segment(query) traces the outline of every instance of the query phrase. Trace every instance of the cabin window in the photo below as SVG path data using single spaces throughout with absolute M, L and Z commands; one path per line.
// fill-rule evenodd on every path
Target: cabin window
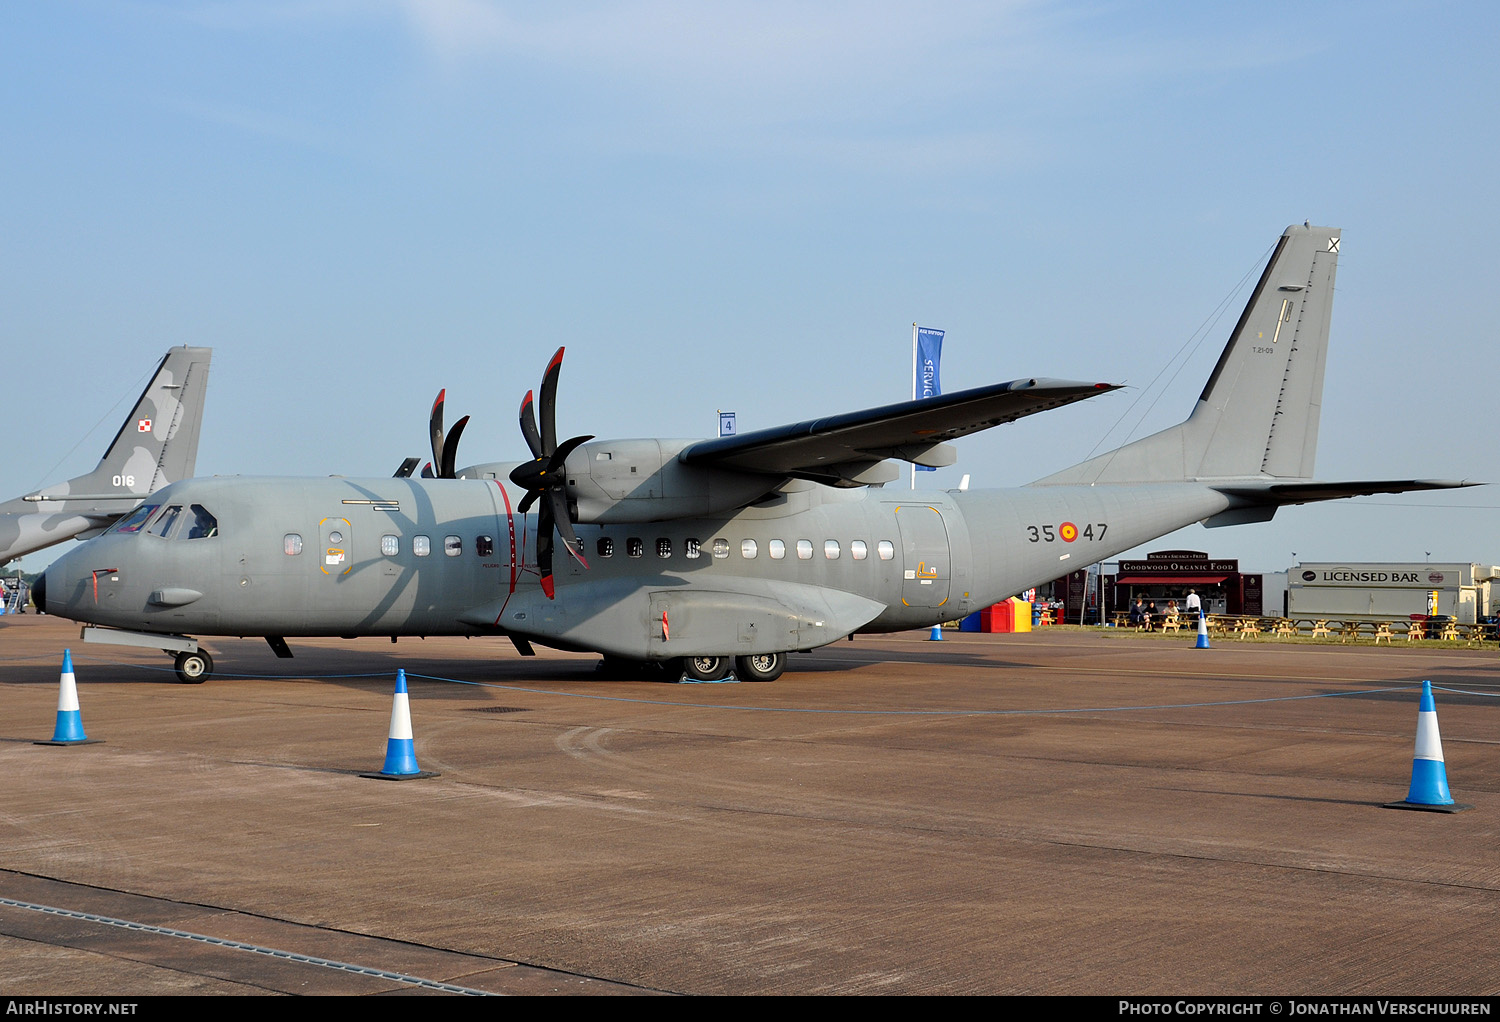
M 147 530 L 148 534 L 165 538 L 172 527 L 176 522 L 182 511 L 182 505 L 171 505 L 166 508 L 152 523 Z
M 658 558 L 670 558 L 672 555 L 672 541 L 668 538 L 658 538 L 656 541 L 656 554 Z
M 494 541 L 492 537 L 481 535 L 476 538 L 476 554 L 481 557 L 489 557 L 493 555 L 494 551 Z
M 612 538 L 608 537 L 601 537 L 597 540 L 596 549 L 599 556 L 607 558 L 612 556 L 614 552 L 614 542 Z
M 864 541 L 856 540 L 850 542 L 850 550 L 852 559 L 857 560 L 863 560 L 867 558 L 867 546 Z
M 191 523 L 188 527 L 186 534 L 186 539 L 191 540 L 216 537 L 218 533 L 218 525 L 216 517 L 200 504 L 192 504 L 191 509 Z
M 813 555 L 813 547 L 810 540 L 802 539 L 797 541 L 796 546 L 796 551 L 798 559 L 807 560 L 811 559 Z
M 878 555 L 881 560 L 892 560 L 894 556 L 894 548 L 891 541 L 879 541 L 877 548 Z
M 769 540 L 768 547 L 768 551 L 770 558 L 779 560 L 785 557 L 786 550 L 784 542 L 778 539 Z
M 826 559 L 832 560 L 840 558 L 840 545 L 838 541 L 829 539 L 824 542 L 824 554 Z
M 462 542 L 461 537 L 450 535 L 445 537 L 444 542 L 444 552 L 446 556 L 453 557 L 457 557 L 461 555 L 462 551 Z
M 424 557 L 429 556 L 431 551 L 431 542 L 430 537 L 423 535 L 413 536 L 412 549 L 414 556 Z
M 382 535 L 380 547 L 382 555 L 390 557 L 399 554 L 400 548 L 400 544 L 399 537 L 395 535 Z
M 746 559 L 754 559 L 757 555 L 758 549 L 756 540 L 752 539 L 743 539 L 741 545 L 741 556 Z
M 723 538 L 714 538 L 712 546 L 713 555 L 717 560 L 729 557 L 729 543 L 727 539 Z
M 626 552 L 629 557 L 636 558 L 642 557 L 644 548 L 642 539 L 637 537 L 631 537 L 626 539 Z
M 700 557 L 701 551 L 700 542 L 697 538 L 689 537 L 684 540 L 685 554 L 685 558 L 694 559 Z
M 289 533 L 284 536 L 284 553 L 288 556 L 297 556 L 302 552 L 303 544 L 303 540 L 300 534 L 293 533 Z
M 133 534 L 139 532 L 143 525 L 161 505 L 144 505 L 134 510 L 116 525 L 113 531 L 117 533 Z

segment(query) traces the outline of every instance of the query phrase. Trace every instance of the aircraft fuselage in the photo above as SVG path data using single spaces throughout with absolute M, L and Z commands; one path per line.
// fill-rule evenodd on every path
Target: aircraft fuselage
M 147 632 L 284 636 L 514 634 L 547 644 L 646 659 L 705 653 L 738 654 L 814 647 L 858 631 L 891 631 L 946 622 L 1224 508 L 1227 498 L 1198 484 L 1036 487 L 998 491 L 910 492 L 797 484 L 769 501 L 721 517 L 577 526 L 589 567 L 560 554 L 555 601 L 544 598 L 529 553 L 535 547 L 535 516 L 515 513 L 516 495 L 495 480 L 349 479 L 262 479 L 236 477 L 185 481 L 164 489 L 113 530 L 59 559 L 47 573 L 48 608 L 80 621 Z M 215 524 L 193 536 L 188 520 L 201 509 Z M 174 522 L 143 510 L 181 508 Z

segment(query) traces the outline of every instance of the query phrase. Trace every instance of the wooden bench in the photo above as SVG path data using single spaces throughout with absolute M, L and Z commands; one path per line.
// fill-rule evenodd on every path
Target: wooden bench
M 1393 634 L 1389 622 L 1380 622 L 1376 627 L 1374 635 L 1376 645 L 1383 637 L 1389 644 L 1393 639 Z
M 1274 634 L 1278 636 L 1296 636 L 1298 632 L 1297 628 L 1290 619 L 1282 618 L 1277 620 L 1274 630 Z
M 1258 620 L 1248 619 L 1239 623 L 1237 627 L 1238 635 L 1238 641 L 1242 641 L 1247 635 L 1260 635 L 1261 631 Z
M 1170 632 L 1175 633 L 1180 631 L 1181 623 L 1179 615 L 1169 615 L 1162 620 L 1161 631 L 1164 633 Z
M 1327 620 L 1317 620 L 1314 624 L 1311 634 L 1313 638 L 1322 637 L 1331 637 L 1332 632 L 1328 626 Z
M 1423 622 L 1413 620 L 1410 624 L 1406 634 L 1406 638 L 1408 642 L 1425 639 L 1425 627 Z

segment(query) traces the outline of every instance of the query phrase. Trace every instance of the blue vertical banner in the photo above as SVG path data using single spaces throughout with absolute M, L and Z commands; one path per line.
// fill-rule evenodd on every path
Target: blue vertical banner
M 940 378 L 941 349 L 945 331 L 918 327 L 915 332 L 915 358 L 914 399 L 924 399 L 937 396 L 941 393 Z M 917 465 L 915 471 L 937 471 L 933 468 Z
M 916 366 L 917 373 L 915 382 L 914 399 L 924 399 L 937 396 L 941 393 L 939 375 L 942 344 L 945 331 L 919 327 L 916 332 L 916 347 L 917 351 Z

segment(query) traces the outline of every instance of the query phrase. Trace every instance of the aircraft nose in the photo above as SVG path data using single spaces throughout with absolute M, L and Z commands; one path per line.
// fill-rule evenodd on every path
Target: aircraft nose
M 44 572 L 36 578 L 32 585 L 32 598 L 38 610 L 44 612 L 46 611 L 46 573 Z

